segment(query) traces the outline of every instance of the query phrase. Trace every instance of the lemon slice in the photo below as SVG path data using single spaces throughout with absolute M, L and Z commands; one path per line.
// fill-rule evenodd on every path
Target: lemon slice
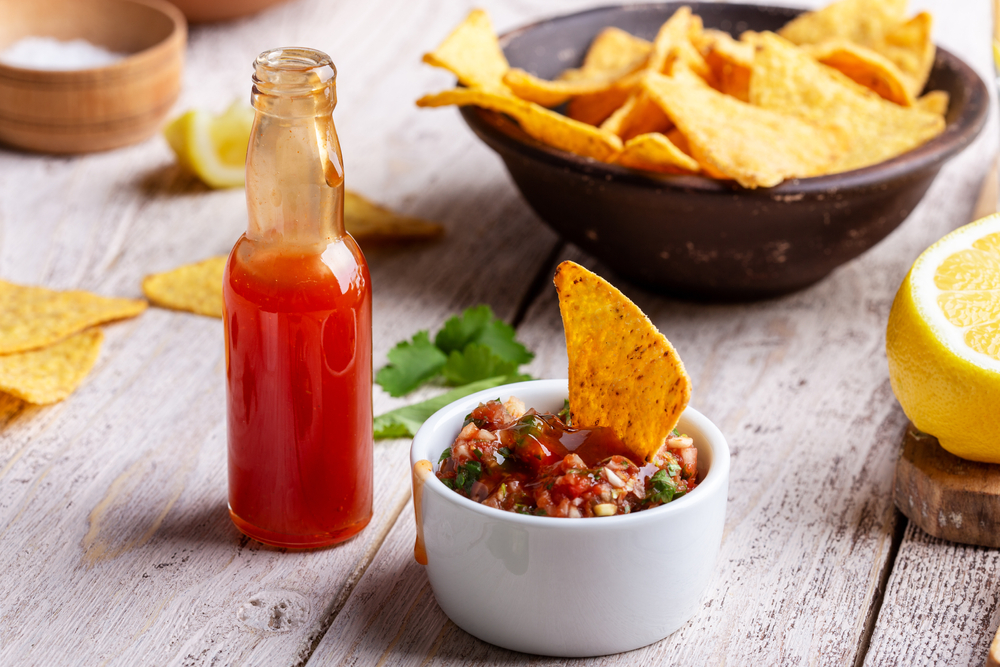
M 892 387 L 907 415 L 919 429 L 935 436 L 946 450 L 967 459 L 1000 464 L 1000 213 L 955 230 L 927 249 L 915 262 L 896 295 L 889 317 L 886 346 Z
M 176 154 L 180 163 L 195 174 L 210 187 L 219 188 L 242 186 L 245 181 L 245 159 L 254 116 L 253 109 L 242 102 L 236 102 L 223 114 L 216 116 L 206 111 L 197 109 L 188 111 L 168 124 L 162 133 Z

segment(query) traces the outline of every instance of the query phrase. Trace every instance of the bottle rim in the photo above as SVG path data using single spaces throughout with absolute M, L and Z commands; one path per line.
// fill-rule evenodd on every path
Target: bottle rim
M 265 51 L 258 55 L 254 63 L 253 83 L 263 93 L 287 96 L 307 95 L 327 87 L 335 83 L 337 73 L 336 68 L 329 55 L 321 51 L 305 47 L 280 47 Z

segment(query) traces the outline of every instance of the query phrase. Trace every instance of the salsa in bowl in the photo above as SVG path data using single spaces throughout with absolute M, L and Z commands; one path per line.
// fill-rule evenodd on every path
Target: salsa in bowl
M 631 650 L 658 641 L 678 629 L 693 615 L 712 574 L 723 531 L 729 472 L 729 450 L 724 436 L 712 422 L 692 408 L 685 409 L 677 430 L 690 437 L 698 457 L 693 489 L 668 503 L 635 512 L 575 520 L 510 511 L 486 505 L 451 489 L 437 475 L 442 454 L 455 443 L 467 417 L 481 404 L 516 397 L 541 414 L 558 414 L 568 397 L 567 380 L 541 380 L 497 387 L 456 401 L 426 420 L 411 445 L 411 464 L 414 468 L 414 503 L 417 520 L 417 558 L 423 562 L 439 606 L 458 626 L 484 641 L 522 652 L 565 657 L 595 656 Z M 636 587 L 643 591 L 640 599 L 633 593 Z
M 454 443 L 440 455 L 436 477 L 457 493 L 489 507 L 529 515 L 569 518 L 604 517 L 626 514 L 666 504 L 685 495 L 697 486 L 697 451 L 691 437 L 674 430 L 648 462 L 638 458 L 609 427 L 581 428 L 572 426 L 568 400 L 560 413 L 540 413 L 512 395 L 507 401 L 492 400 L 479 404 L 466 417 Z

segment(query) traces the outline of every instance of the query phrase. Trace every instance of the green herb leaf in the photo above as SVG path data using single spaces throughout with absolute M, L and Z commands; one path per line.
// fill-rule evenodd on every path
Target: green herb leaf
M 564 405 L 557 415 L 567 426 L 572 426 L 571 421 L 571 414 L 570 407 L 568 399 L 564 399 Z
M 374 439 L 388 438 L 413 437 L 423 422 L 438 410 L 458 399 L 481 390 L 517 381 L 520 376 L 499 376 L 485 379 L 458 387 L 436 397 L 411 405 L 402 407 L 377 416 L 374 421 Z
M 672 478 L 668 476 L 667 471 L 660 469 L 650 479 L 651 493 L 647 495 L 647 501 L 652 502 L 669 503 L 674 497 L 678 490 Z
M 470 461 L 460 467 L 459 475 L 464 477 L 464 490 L 468 493 L 475 482 L 478 481 L 481 475 L 481 464 L 476 461 Z
M 417 331 L 411 341 L 401 341 L 387 355 L 390 363 L 377 372 L 375 380 L 387 393 L 394 397 L 403 396 L 438 374 L 449 358 L 431 342 L 427 330 Z
M 534 358 L 534 354 L 527 349 L 524 345 L 515 340 L 515 330 L 511 326 L 499 319 L 495 319 L 484 328 L 474 341 L 488 347 L 498 356 L 507 361 L 519 365 L 528 363 Z
M 487 347 L 477 343 L 471 343 L 465 347 L 462 352 L 454 351 L 450 353 L 442 370 L 445 381 L 452 386 L 465 384 L 483 379 L 500 375 L 514 375 L 517 370 L 517 364 L 503 360 Z M 529 376 L 520 376 L 527 379 Z
M 455 316 L 446 321 L 443 327 L 436 336 L 434 343 L 445 355 L 466 350 L 468 345 L 475 343 L 485 346 L 502 360 L 518 365 L 530 362 L 535 357 L 525 346 L 515 340 L 515 329 L 495 316 L 491 308 L 485 304 L 467 309 L 459 316 Z
M 446 460 L 451 457 L 452 451 L 450 447 L 443 451 L 439 459 L 438 464 L 442 463 Z
M 463 350 L 469 343 L 474 342 L 488 324 L 496 318 L 492 310 L 488 305 L 480 305 L 466 309 L 460 316 L 454 316 L 448 319 L 441 330 L 437 333 L 434 343 L 445 354 Z

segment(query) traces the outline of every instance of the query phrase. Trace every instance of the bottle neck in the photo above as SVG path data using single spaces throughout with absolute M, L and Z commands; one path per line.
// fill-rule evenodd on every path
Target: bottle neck
M 344 179 L 341 152 L 332 113 L 336 103 L 335 70 L 326 54 L 307 49 L 278 49 L 261 54 L 256 61 L 252 101 L 256 112 L 246 162 L 246 191 L 249 216 L 247 238 L 258 243 L 315 247 L 320 252 L 330 243 L 344 235 L 343 208 Z

